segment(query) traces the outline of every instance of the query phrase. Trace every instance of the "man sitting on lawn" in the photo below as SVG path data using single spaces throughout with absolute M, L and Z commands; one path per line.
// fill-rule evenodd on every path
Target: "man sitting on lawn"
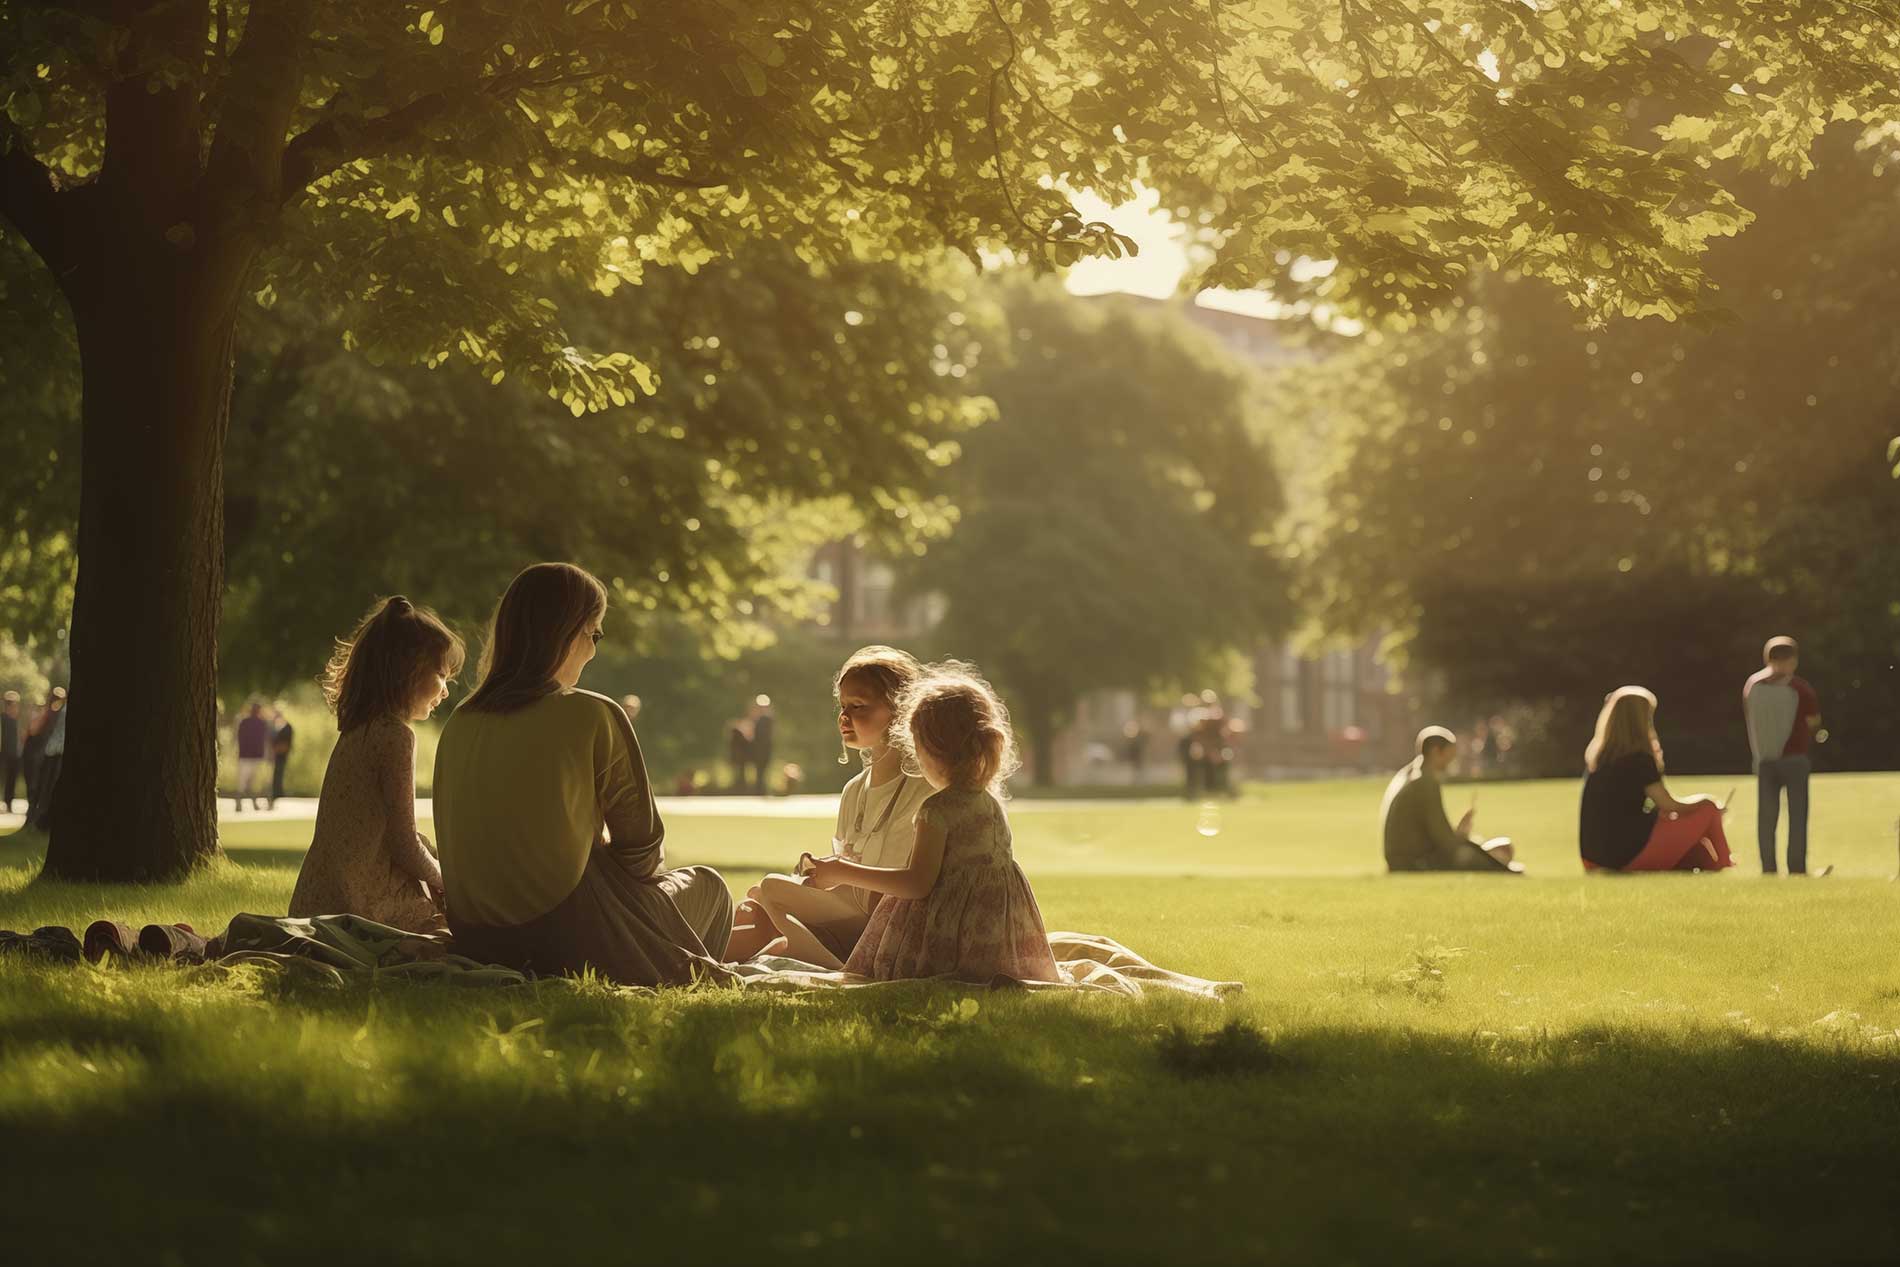
M 1450 729 L 1431 725 L 1418 733 L 1418 756 L 1394 775 L 1385 793 L 1381 813 L 1384 854 L 1391 872 L 1458 870 L 1522 873 L 1523 865 L 1513 860 L 1514 850 L 1508 837 L 1482 841 L 1471 838 L 1475 810 L 1468 811 L 1454 829 L 1442 803 L 1442 780 L 1457 754 L 1457 741 Z

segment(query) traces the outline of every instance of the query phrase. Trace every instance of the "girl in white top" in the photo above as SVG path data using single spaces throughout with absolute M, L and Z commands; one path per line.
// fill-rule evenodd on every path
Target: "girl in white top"
M 873 867 L 903 867 L 909 860 L 916 814 L 933 790 L 923 778 L 905 774 L 901 755 L 890 740 L 896 696 L 921 673 L 917 661 L 907 653 L 884 646 L 868 646 L 851 655 L 834 679 L 840 736 L 847 751 L 856 749 L 866 767 L 844 787 L 831 853 Z M 824 890 L 808 884 L 804 875 L 773 874 L 764 878 L 737 908 L 727 959 L 737 961 L 762 953 L 782 955 L 831 970 L 841 970 L 882 895 L 851 885 Z

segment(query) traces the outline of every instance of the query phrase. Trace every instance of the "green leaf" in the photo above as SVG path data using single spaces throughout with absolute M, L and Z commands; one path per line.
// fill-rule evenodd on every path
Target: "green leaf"
M 767 90 L 767 81 L 764 69 L 756 60 L 749 56 L 741 55 L 735 63 L 739 79 L 734 85 L 753 97 L 763 97 Z

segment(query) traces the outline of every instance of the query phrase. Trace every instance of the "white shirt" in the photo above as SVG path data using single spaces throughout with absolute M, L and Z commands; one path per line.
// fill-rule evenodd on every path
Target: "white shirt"
M 908 863 L 915 838 L 915 816 L 933 790 L 924 778 L 901 774 L 873 788 L 870 784 L 871 772 L 867 769 L 851 779 L 842 793 L 835 837 L 866 866 L 897 867 Z M 852 887 L 844 889 L 867 910 L 874 908 L 881 895 Z

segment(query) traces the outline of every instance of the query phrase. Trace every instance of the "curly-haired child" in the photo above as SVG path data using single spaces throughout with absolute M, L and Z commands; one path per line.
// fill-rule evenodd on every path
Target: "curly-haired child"
M 1057 971 L 1041 915 L 1027 879 L 1013 858 L 1011 832 L 998 790 L 1017 764 L 1007 710 L 992 688 L 968 665 L 952 661 L 930 666 L 901 693 L 891 735 L 908 760 L 937 791 L 925 801 L 915 818 L 915 840 L 908 863 L 900 867 L 871 867 L 838 858 L 807 859 L 811 883 L 825 888 L 847 883 L 884 894 L 846 964 L 846 971 L 878 979 L 948 976 L 982 982 L 999 976 L 1023 980 L 1056 981 Z

